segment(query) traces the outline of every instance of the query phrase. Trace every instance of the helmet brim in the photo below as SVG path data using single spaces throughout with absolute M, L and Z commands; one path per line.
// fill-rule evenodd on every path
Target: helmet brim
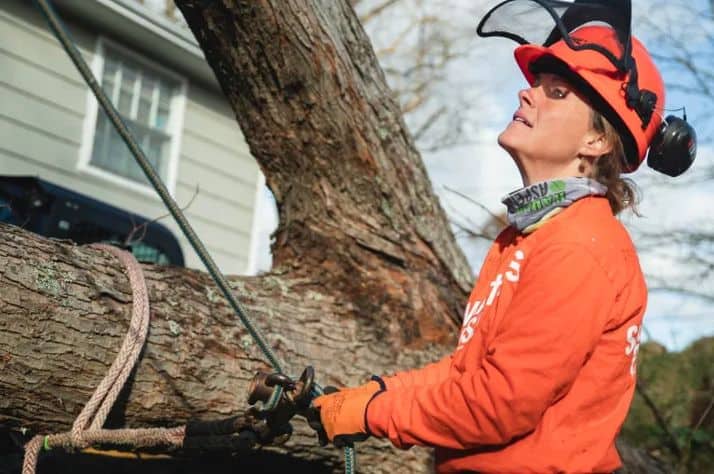
M 539 45 L 529 44 L 520 46 L 514 51 L 515 60 L 526 79 L 528 83 L 532 85 L 535 79 L 535 74 L 531 71 L 530 66 L 537 60 L 546 55 L 552 55 L 548 48 Z

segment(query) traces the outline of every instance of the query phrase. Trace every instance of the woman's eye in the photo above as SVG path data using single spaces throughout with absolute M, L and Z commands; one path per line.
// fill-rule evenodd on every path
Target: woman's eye
M 554 97 L 559 98 L 564 98 L 567 94 L 567 90 L 562 88 L 554 88 L 552 91 Z

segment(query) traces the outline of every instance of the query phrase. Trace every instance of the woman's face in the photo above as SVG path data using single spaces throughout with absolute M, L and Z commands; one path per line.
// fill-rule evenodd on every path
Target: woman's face
M 589 148 L 594 132 L 591 127 L 592 113 L 589 105 L 577 94 L 569 83 L 554 74 L 543 73 L 537 75 L 534 84 L 529 88 L 519 92 L 519 107 L 505 130 L 499 135 L 498 142 L 516 161 L 525 179 L 529 169 L 537 171 L 539 180 L 566 175 L 581 155 L 589 153 Z M 547 176 L 548 172 L 555 175 Z

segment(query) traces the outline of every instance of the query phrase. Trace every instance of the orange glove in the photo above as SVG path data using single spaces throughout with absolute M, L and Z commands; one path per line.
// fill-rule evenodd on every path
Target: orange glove
M 340 447 L 352 444 L 356 441 L 363 441 L 368 438 L 370 434 L 366 422 L 366 412 L 369 402 L 387 388 L 379 377 L 374 376 L 371 381 L 358 387 L 345 389 L 317 397 L 312 404 L 319 410 L 321 424 L 328 440 L 333 442 L 336 447 Z M 330 387 L 326 387 L 325 392 L 328 392 Z
M 381 378 L 377 376 L 373 376 L 373 378 L 368 382 L 358 386 L 354 387 L 344 387 L 338 390 L 344 392 L 364 392 L 374 394 L 382 390 L 386 390 L 386 386 L 384 387 L 382 386 L 384 383 Z M 326 396 L 329 393 L 325 393 Z

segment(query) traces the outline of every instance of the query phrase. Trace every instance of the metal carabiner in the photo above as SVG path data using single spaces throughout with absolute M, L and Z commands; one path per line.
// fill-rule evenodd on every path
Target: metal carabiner
M 284 374 L 278 373 L 257 372 L 250 384 L 249 389 L 248 402 L 251 406 L 247 413 L 252 425 L 252 429 L 256 432 L 261 440 L 273 444 L 281 444 L 288 440 L 292 432 L 291 419 L 297 414 L 304 414 L 311 402 L 313 396 L 314 378 L 314 369 L 308 365 L 297 382 Z M 261 402 L 261 408 L 255 405 Z

